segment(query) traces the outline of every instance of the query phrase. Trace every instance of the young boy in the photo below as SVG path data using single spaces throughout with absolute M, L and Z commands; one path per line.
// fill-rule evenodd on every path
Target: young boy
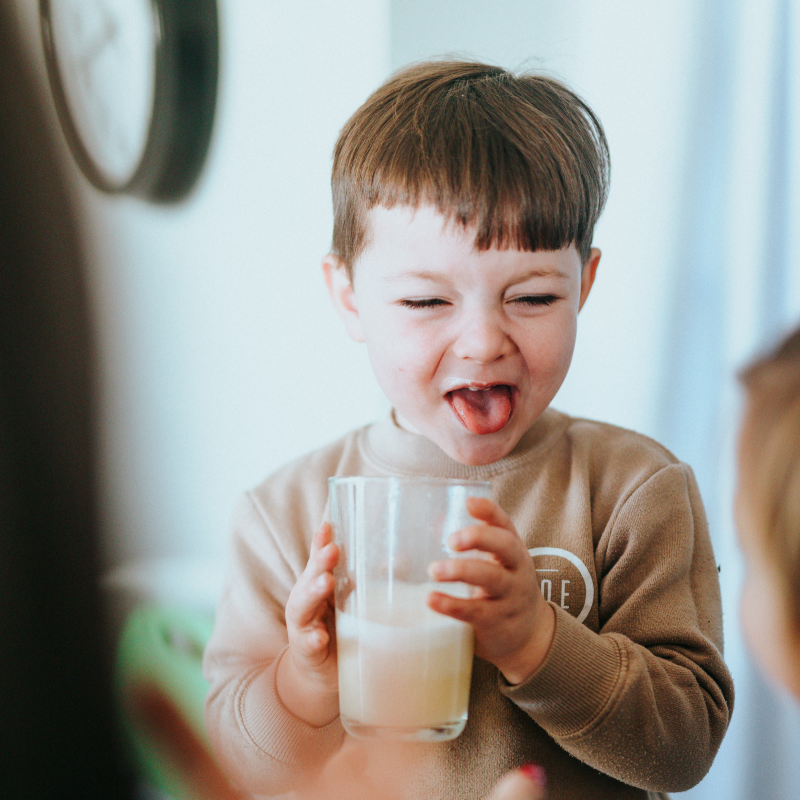
M 599 120 L 579 98 L 555 80 L 473 63 L 444 61 L 416 65 L 395 75 L 354 114 L 340 134 L 333 161 L 334 248 L 323 264 L 329 292 L 351 338 L 366 344 L 377 379 L 394 407 L 391 415 L 285 467 L 244 497 L 234 521 L 232 567 L 204 663 L 211 688 L 206 707 L 207 727 L 220 759 L 238 785 L 255 794 L 322 796 L 321 788 L 349 773 L 354 779 L 353 797 L 380 797 L 387 773 L 408 798 L 460 800 L 483 798 L 507 769 L 532 762 L 546 768 L 550 798 L 641 798 L 691 787 L 707 772 L 726 729 L 734 693 L 722 656 L 721 612 L 717 570 L 693 473 L 657 443 L 627 430 L 564 415 L 548 407 L 571 363 L 579 311 L 592 288 L 600 256 L 591 239 L 607 194 L 608 148 Z M 430 607 L 474 625 L 476 648 L 469 717 L 464 734 L 450 742 L 394 747 L 361 742 L 345 736 L 339 720 L 331 574 L 338 556 L 326 518 L 327 477 L 354 474 L 489 479 L 496 502 L 472 499 L 468 509 L 478 522 L 453 537 L 451 547 L 486 551 L 492 558 L 455 560 L 430 567 L 439 581 L 463 580 L 478 588 L 477 596 L 462 600 L 432 592 Z

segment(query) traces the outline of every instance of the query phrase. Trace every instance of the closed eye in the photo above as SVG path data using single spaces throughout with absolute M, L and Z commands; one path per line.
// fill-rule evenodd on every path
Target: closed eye
M 525 295 L 513 298 L 511 302 L 526 306 L 549 306 L 558 300 L 557 296 L 550 294 L 544 295 Z
M 447 305 L 446 301 L 439 298 L 423 298 L 419 299 L 404 299 L 398 302 L 400 306 L 417 309 L 430 308 L 438 306 Z

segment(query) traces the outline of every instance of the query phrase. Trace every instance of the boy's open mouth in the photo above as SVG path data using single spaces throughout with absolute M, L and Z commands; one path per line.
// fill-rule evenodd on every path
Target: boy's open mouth
M 512 415 L 514 391 L 510 385 L 499 384 L 486 386 L 471 385 L 455 389 L 447 393 L 446 397 L 456 415 L 465 427 L 473 433 L 482 435 L 494 433 L 505 427 Z

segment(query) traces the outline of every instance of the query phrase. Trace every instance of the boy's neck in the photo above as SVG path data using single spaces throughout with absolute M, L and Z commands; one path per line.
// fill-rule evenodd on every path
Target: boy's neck
M 421 435 L 418 429 L 417 429 L 407 420 L 393 408 L 392 411 L 392 417 L 397 427 L 414 434 Z

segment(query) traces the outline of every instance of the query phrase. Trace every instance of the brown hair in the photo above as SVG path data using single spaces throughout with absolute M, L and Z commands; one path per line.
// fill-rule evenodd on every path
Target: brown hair
M 800 636 L 800 327 L 772 352 L 750 365 L 739 376 L 747 392 L 748 408 L 740 444 L 739 494 L 744 497 L 750 516 L 756 527 L 753 534 L 759 541 L 782 584 L 781 589 L 787 601 L 787 611 L 796 635 Z
M 334 150 L 332 178 L 334 221 L 332 250 L 350 270 L 368 242 L 367 211 L 376 206 L 433 204 L 449 221 L 476 228 L 475 248 L 482 251 L 492 247 L 528 250 L 553 250 L 575 244 L 584 263 L 590 252 L 594 227 L 608 194 L 609 158 L 607 141 L 600 122 L 587 104 L 560 82 L 545 75 L 526 73 L 515 75 L 503 69 L 476 62 L 444 60 L 417 64 L 398 71 L 369 97 L 343 127 Z

